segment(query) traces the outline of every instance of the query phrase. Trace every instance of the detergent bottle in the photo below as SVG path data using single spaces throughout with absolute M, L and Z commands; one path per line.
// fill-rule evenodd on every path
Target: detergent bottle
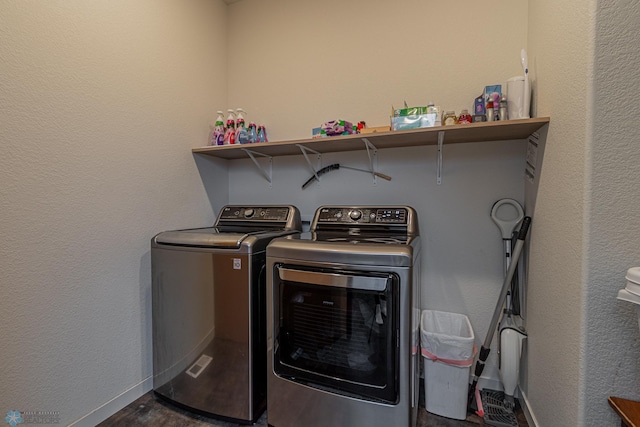
M 218 116 L 215 122 L 212 140 L 210 145 L 223 145 L 224 141 L 225 128 L 223 112 L 221 111 L 217 111 Z
M 257 132 L 256 128 L 256 124 L 252 122 L 250 122 L 248 126 L 248 130 L 249 140 L 250 143 L 254 143 L 258 142 Z
M 227 109 L 229 114 L 227 118 L 226 124 L 226 128 L 224 136 L 224 145 L 228 145 L 235 144 L 235 122 L 234 111 L 231 109 Z
M 263 142 L 268 142 L 267 136 L 266 134 L 266 130 L 265 126 L 261 125 L 258 127 L 257 136 L 257 141 L 262 143 Z
M 236 133 L 235 138 L 237 143 L 242 144 L 246 144 L 250 142 L 249 138 L 249 134 L 245 126 L 245 121 L 243 116 L 244 110 L 241 108 L 237 108 L 236 129 Z

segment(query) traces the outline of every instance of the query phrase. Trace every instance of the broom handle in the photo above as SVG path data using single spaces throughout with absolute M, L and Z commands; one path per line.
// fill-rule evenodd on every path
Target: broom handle
M 499 298 L 483 345 L 483 349 L 489 349 L 499 319 L 501 314 L 503 304 L 511 284 L 524 244 L 531 222 L 531 217 L 526 216 L 523 220 L 512 255 L 512 261 L 509 266 L 507 273 L 505 277 Z
M 381 173 L 376 171 L 376 172 L 368 170 L 357 168 L 341 165 L 339 166 L 342 168 L 347 169 L 364 172 L 371 173 L 372 173 L 376 176 L 384 179 L 388 181 L 391 181 L 391 176 L 384 174 Z

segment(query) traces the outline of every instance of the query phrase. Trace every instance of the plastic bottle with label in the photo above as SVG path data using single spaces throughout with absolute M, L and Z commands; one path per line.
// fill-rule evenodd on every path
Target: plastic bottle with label
M 472 116 L 469 114 L 467 109 L 463 109 L 458 119 L 458 124 L 467 124 L 472 122 Z
M 241 144 L 245 144 L 249 143 L 249 135 L 247 130 L 245 126 L 245 120 L 243 116 L 244 110 L 241 108 L 237 108 L 236 129 L 236 133 L 235 138 L 237 143 Z
M 224 145 L 228 145 L 235 144 L 235 122 L 234 111 L 231 109 L 227 109 L 229 114 L 227 118 L 225 134 L 224 135 Z
M 487 102 L 486 109 L 487 122 L 488 121 L 494 121 L 494 103 L 492 97 L 490 97 Z
M 257 130 L 256 129 L 256 124 L 252 122 L 250 122 L 248 126 L 249 143 L 254 143 L 258 142 Z
M 224 141 L 225 128 L 223 112 L 221 111 L 217 111 L 218 116 L 215 122 L 213 131 L 212 138 L 210 145 L 223 145 Z
M 458 124 L 458 118 L 455 113 L 455 111 L 446 111 L 443 116 L 442 124 L 446 126 Z
M 262 143 L 263 142 L 268 142 L 267 136 L 266 134 L 266 130 L 265 126 L 260 125 L 258 128 L 257 137 L 258 142 Z
M 506 97 L 502 97 L 499 104 L 499 114 L 500 120 L 508 120 L 507 103 Z

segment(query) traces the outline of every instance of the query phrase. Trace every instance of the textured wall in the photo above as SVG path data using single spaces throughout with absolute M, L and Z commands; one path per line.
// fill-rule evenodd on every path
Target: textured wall
M 148 387 L 151 373 L 151 328 L 149 239 L 157 232 L 170 228 L 211 224 L 214 215 L 189 149 L 206 142 L 212 110 L 226 99 L 226 88 L 224 3 L 206 0 L 76 1 L 8 1 L 0 2 L 0 212 L 0 257 L 0 323 L 2 374 L 0 385 L 0 411 L 60 411 L 61 425 L 67 425 L 135 386 Z M 204 162 L 201 169 L 215 178 L 216 171 Z M 226 176 L 222 176 L 221 198 L 226 199 Z M 93 426 L 99 414 L 82 422 Z
M 401 108 L 405 100 L 410 106 L 425 105 L 430 101 L 458 113 L 463 108 L 471 109 L 474 98 L 480 95 L 485 85 L 506 83 L 508 78 L 522 73 L 519 58 L 520 49 L 527 44 L 527 1 L 498 0 L 489 3 L 464 0 L 453 6 L 446 2 L 407 0 L 399 3 L 387 0 L 326 0 L 322 1 L 270 0 L 262 1 L 246 0 L 229 6 L 229 101 L 247 110 L 250 118 L 268 124 L 272 138 L 279 140 L 305 138 L 311 136 L 311 129 L 330 119 L 364 120 L 371 126 L 388 126 L 391 107 Z
M 628 268 L 640 265 L 640 247 L 637 240 L 640 235 L 640 216 L 635 208 L 640 200 L 640 131 L 635 120 L 629 120 L 629 113 L 636 110 L 640 91 L 640 80 L 636 76 L 640 63 L 640 51 L 637 44 L 640 39 L 640 4 L 633 0 L 615 1 L 598 1 L 595 30 L 593 103 L 593 140 L 588 152 L 588 168 L 591 174 L 590 178 L 588 203 L 589 227 L 589 247 L 587 253 L 587 287 L 585 353 L 585 421 L 589 426 L 594 419 L 598 425 L 616 425 L 618 418 L 606 403 L 607 397 L 613 395 L 640 401 L 640 365 L 637 360 L 640 350 L 640 336 L 635 305 L 616 300 L 616 294 L 625 284 L 624 276 Z
M 447 2 L 364 0 L 315 2 L 246 0 L 229 6 L 229 105 L 243 107 L 251 120 L 266 121 L 273 140 L 310 137 L 311 128 L 333 118 L 364 119 L 370 126 L 388 125 L 391 105 L 400 107 L 405 99 L 410 105 L 423 105 L 431 100 L 449 109 L 469 108 L 486 84 L 503 83 L 509 78 L 522 73 L 519 50 L 526 45 L 527 2 L 499 1 L 490 4 L 465 1 L 457 5 L 453 16 Z M 311 173 L 302 156 L 274 159 L 274 184 L 270 186 L 254 168 L 250 160 L 234 161 L 230 171 L 230 201 L 240 203 L 256 200 L 296 204 L 309 217 L 321 204 L 409 204 L 418 209 L 423 239 L 423 308 L 468 314 L 480 344 L 485 337 L 502 281 L 502 243 L 499 231 L 488 215 L 493 203 L 504 196 L 523 200 L 524 144 L 520 141 L 445 146 L 443 185 L 436 185 L 436 150 L 435 146 L 398 150 L 379 150 L 378 169 L 394 178 L 389 182 L 379 179 L 375 185 L 366 173 L 341 170 L 324 176 L 321 185 L 300 189 Z M 337 161 L 349 166 L 367 168 L 365 145 L 360 153 L 323 155 L 323 166 Z M 497 380 L 496 350 L 485 370 L 485 377 Z M 495 31 L 487 30 L 485 23 L 495 23 Z
M 529 3 L 529 57 L 537 114 L 551 117 L 532 232 L 528 290 L 528 386 L 526 394 L 539 426 L 582 425 L 583 420 L 581 394 L 584 376 L 584 307 L 586 299 L 584 264 L 588 240 L 588 216 L 586 210 L 587 184 L 586 158 L 591 136 L 588 128 L 593 112 L 590 102 L 591 80 L 591 49 L 593 29 L 591 3 L 576 0 L 561 2 L 543 0 Z
M 620 421 L 606 402 L 607 396 L 614 395 L 635 399 L 639 398 L 637 357 L 640 337 L 634 307 L 616 300 L 617 290 L 623 287 L 626 268 L 640 264 L 640 254 L 636 241 L 640 226 L 640 218 L 632 208 L 640 198 L 638 182 L 640 153 L 637 149 L 638 131 L 628 114 L 635 109 L 640 89 L 640 83 L 634 76 L 640 60 L 637 45 L 640 19 L 639 6 L 634 1 L 566 2 L 538 1 L 530 4 L 530 47 L 535 59 L 532 69 L 535 81 L 537 114 L 552 116 L 532 241 L 529 304 L 530 317 L 528 399 L 539 426 L 574 425 L 617 425 Z
M 532 235 L 528 309 L 529 353 L 527 398 L 538 425 L 615 425 L 617 421 L 606 404 L 607 394 L 637 399 L 639 333 L 633 308 L 614 299 L 628 267 L 640 264 L 636 242 L 640 218 L 632 209 L 639 198 L 637 132 L 628 116 L 638 99 L 638 81 L 629 78 L 638 66 L 638 6 L 632 1 L 499 2 L 494 9 L 470 2 L 450 20 L 441 19 L 449 5 L 414 1 L 400 9 L 391 2 L 318 3 L 297 7 L 298 2 L 238 2 L 228 8 L 218 1 L 190 0 L 83 2 L 74 0 L 45 2 L 8 0 L 0 4 L 0 204 L 2 208 L 0 259 L 0 330 L 3 340 L 0 400 L 6 409 L 60 411 L 65 425 L 148 380 L 151 370 L 148 239 L 158 230 L 209 223 L 230 188 L 232 201 L 297 202 L 307 215 L 322 202 L 348 203 L 354 193 L 366 203 L 406 202 L 401 192 L 408 188 L 416 199 L 430 257 L 425 287 L 435 298 L 423 294 L 423 306 L 471 313 L 476 335 L 483 335 L 497 290 L 499 255 L 489 253 L 495 227 L 481 211 L 499 197 L 521 197 L 518 144 L 500 143 L 446 149 L 444 186 L 434 187 L 433 147 L 381 152 L 380 168 L 395 178 L 373 184 L 356 172 L 338 171 L 312 192 L 294 193 L 309 171 L 295 158 L 277 158 L 273 187 L 266 185 L 248 161 L 234 161 L 228 178 L 225 164 L 197 157 L 196 169 L 188 148 L 203 145 L 215 109 L 241 106 L 249 111 L 249 118 L 269 125 L 274 138 L 302 138 L 321 121 L 338 116 L 384 125 L 390 105 L 417 104 L 432 100 L 459 111 L 485 83 L 499 83 L 520 72 L 517 58 L 520 47 L 528 45 L 537 116 L 552 116 Z M 324 161 L 364 162 L 358 155 L 329 156 Z M 326 10 L 344 12 L 351 21 L 327 18 Z M 440 215 L 455 212 L 447 226 L 438 231 Z M 468 191 L 480 175 L 492 185 Z M 495 22 L 495 38 L 480 23 Z M 468 197 L 458 200 L 450 194 L 467 190 Z M 465 244 L 462 259 L 454 252 Z M 349 187 L 340 185 L 348 175 Z

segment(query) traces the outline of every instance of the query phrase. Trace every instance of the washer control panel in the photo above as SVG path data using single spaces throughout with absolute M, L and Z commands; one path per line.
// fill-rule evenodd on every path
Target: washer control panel
M 408 218 L 407 209 L 403 207 L 387 207 L 383 208 L 369 207 L 323 207 L 317 213 L 316 223 L 355 224 L 379 224 L 383 225 L 394 224 L 407 224 Z
M 290 208 L 284 207 L 255 207 L 227 206 L 220 212 L 219 221 L 234 221 L 238 220 L 247 221 L 253 221 L 286 222 L 289 215 Z

